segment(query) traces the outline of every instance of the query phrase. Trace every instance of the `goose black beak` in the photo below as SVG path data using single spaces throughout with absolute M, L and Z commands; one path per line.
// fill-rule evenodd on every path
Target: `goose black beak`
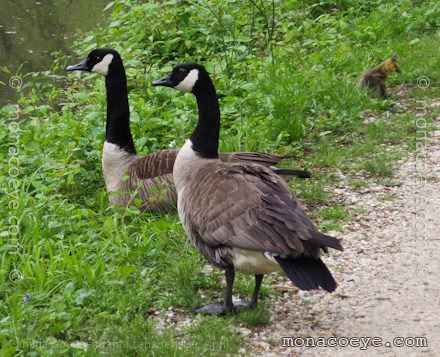
M 84 71 L 90 71 L 90 70 L 87 64 L 87 59 L 77 64 L 72 65 L 68 66 L 66 70 L 69 71 L 81 70 Z
M 397 67 L 396 70 L 396 72 L 401 73 L 401 71 L 400 67 Z
M 153 81 L 152 84 L 154 86 L 158 86 L 173 87 L 173 83 L 171 80 L 171 73 L 166 76 L 160 79 Z

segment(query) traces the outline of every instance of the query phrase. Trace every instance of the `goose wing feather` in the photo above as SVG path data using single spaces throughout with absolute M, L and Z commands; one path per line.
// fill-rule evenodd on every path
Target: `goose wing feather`
M 130 181 L 128 183 L 130 192 L 136 192 L 135 197 L 141 200 L 142 203 L 140 208 L 144 210 L 164 213 L 176 211 L 177 194 L 173 180 L 172 172 L 175 160 L 179 150 L 161 150 L 138 158 L 129 168 L 128 176 Z
M 178 150 L 172 149 L 167 150 L 163 150 L 154 152 L 145 156 L 140 157 L 132 166 L 132 176 L 140 180 L 152 178 L 168 174 L 172 174 L 174 163 L 178 153 Z
M 268 167 L 275 165 L 286 158 L 284 155 L 278 154 L 272 154 L 253 152 L 234 152 L 230 153 L 220 153 L 219 158 L 222 162 L 237 163 L 253 163 L 262 165 Z
M 155 152 L 145 156 L 139 157 L 129 168 L 129 175 L 130 179 L 129 186 L 129 191 L 138 190 L 136 197 L 142 201 L 141 209 L 159 212 L 172 212 L 176 210 L 177 194 L 174 185 L 172 174 L 174 163 L 179 150 L 173 149 L 168 149 Z M 235 152 L 231 153 L 224 153 L 219 155 L 220 161 L 237 163 L 241 162 L 258 163 L 267 166 L 274 165 L 285 158 L 284 155 L 247 152 Z
M 337 239 L 320 233 L 300 206 L 287 184 L 278 176 L 266 168 L 259 165 L 245 164 L 218 164 L 205 166 L 198 171 L 192 182 L 193 187 L 188 187 L 178 202 L 183 206 L 179 210 L 186 216 L 183 220 L 185 227 L 196 246 L 207 245 L 204 249 L 210 252 L 209 260 L 219 260 L 217 249 L 222 249 L 226 246 L 289 255 L 304 255 L 318 257 L 320 248 L 330 247 L 343 250 Z

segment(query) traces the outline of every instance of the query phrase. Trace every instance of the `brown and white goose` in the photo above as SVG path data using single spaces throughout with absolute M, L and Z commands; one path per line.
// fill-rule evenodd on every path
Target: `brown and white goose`
M 175 212 L 177 196 L 173 182 L 172 169 L 179 150 L 163 150 L 144 156 L 139 156 L 136 151 L 129 125 L 129 105 L 125 71 L 121 57 L 117 51 L 103 48 L 93 50 L 83 62 L 68 67 L 66 71 L 87 71 L 103 75 L 106 81 L 107 105 L 107 112 L 106 135 L 103 149 L 102 166 L 105 181 L 106 189 L 109 194 L 110 203 L 122 207 L 126 207 L 134 203 L 134 197 L 142 201 L 141 209 L 157 212 Z M 220 154 L 220 159 L 225 162 L 255 162 L 268 167 L 274 165 L 284 159 L 284 155 L 246 152 Z M 288 176 L 309 177 L 308 173 L 300 170 L 280 169 L 273 167 L 279 174 Z M 128 173 L 128 180 L 122 179 Z
M 238 307 L 256 307 L 263 274 L 283 269 L 291 281 L 300 289 L 307 290 L 322 288 L 330 292 L 335 290 L 336 283 L 330 272 L 320 258 L 320 249 L 327 251 L 328 247 L 343 251 L 342 246 L 336 238 L 320 233 L 300 206 L 286 182 L 269 169 L 261 165 L 249 163 L 226 163 L 219 160 L 218 151 L 220 124 L 220 113 L 215 88 L 206 70 L 198 64 L 190 63 L 176 66 L 170 74 L 163 78 L 153 82 L 153 85 L 170 87 L 195 94 L 199 110 L 198 123 L 193 133 L 180 150 L 175 162 L 173 173 L 178 196 L 178 213 L 183 226 L 195 247 L 214 265 L 225 270 L 227 288 L 224 302 L 209 304 L 195 310 L 201 313 L 228 313 L 236 311 Z M 250 302 L 239 306 L 233 304 L 232 293 L 235 270 L 255 275 L 255 288 Z

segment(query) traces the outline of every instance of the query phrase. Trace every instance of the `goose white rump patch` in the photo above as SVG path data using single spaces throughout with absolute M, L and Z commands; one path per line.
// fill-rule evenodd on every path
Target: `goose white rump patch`
M 280 266 L 273 260 L 266 257 L 266 255 L 262 252 L 234 247 L 230 249 L 232 257 L 232 261 L 235 268 L 236 269 L 248 274 L 265 274 L 273 272 L 282 270 Z
M 193 88 L 199 77 L 199 70 L 197 69 L 192 69 L 188 74 L 179 84 L 175 86 L 175 89 L 186 92 L 191 92 Z
M 110 54 L 106 54 L 100 62 L 94 65 L 90 72 L 92 72 L 106 76 L 107 75 L 109 70 L 109 66 L 111 63 L 114 57 L 114 55 L 109 53 Z

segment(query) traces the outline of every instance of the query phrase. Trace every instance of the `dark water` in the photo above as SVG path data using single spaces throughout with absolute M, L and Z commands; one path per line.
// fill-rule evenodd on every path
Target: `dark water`
M 13 76 L 33 71 L 43 71 L 49 68 L 53 60 L 51 53 L 55 51 L 60 51 L 69 55 L 72 41 L 77 33 L 83 33 L 94 28 L 99 24 L 105 24 L 111 10 L 102 11 L 110 0 L 100 0 L 96 1 L 84 0 L 44 0 L 36 1 L 14 0 L 0 0 L 0 67 L 9 70 L 9 74 L 0 69 L 0 81 L 6 84 L 0 84 L 0 107 L 7 103 L 14 102 L 18 97 L 18 93 L 10 87 L 17 85 L 17 79 Z

